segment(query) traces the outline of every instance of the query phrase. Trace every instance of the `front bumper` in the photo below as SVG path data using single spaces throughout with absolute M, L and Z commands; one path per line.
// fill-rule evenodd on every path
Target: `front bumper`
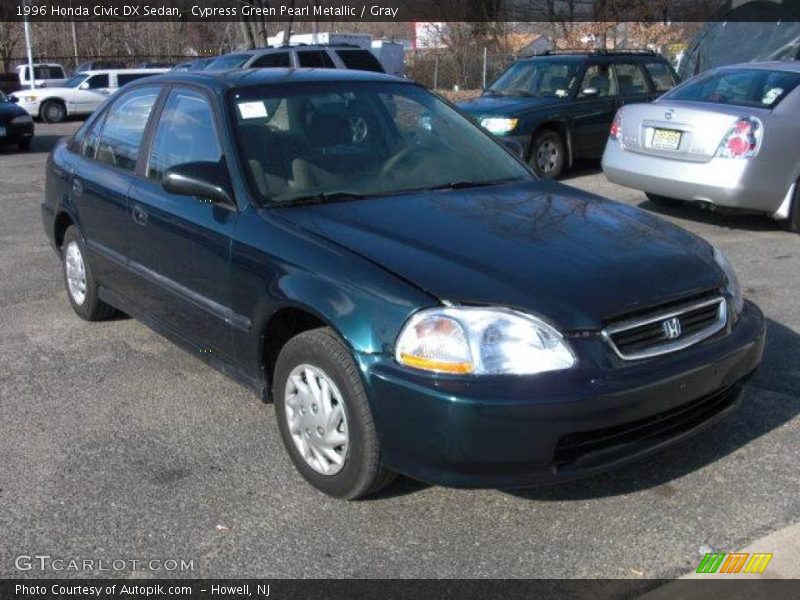
M 758 367 L 763 352 L 765 332 L 764 318 L 757 306 L 748 302 L 729 334 L 710 339 L 688 349 L 654 359 L 613 364 L 602 367 L 580 365 L 571 370 L 526 377 L 436 378 L 395 365 L 389 358 L 360 357 L 386 464 L 396 471 L 430 483 L 462 487 L 515 487 L 564 480 L 600 471 L 643 456 L 694 433 L 735 407 L 743 383 Z M 572 343 L 579 356 L 604 356 L 609 351 L 598 335 Z
M 0 144 L 17 144 L 28 138 L 31 138 L 34 134 L 34 127 L 33 123 L 15 124 L 10 123 L 0 123 L 0 130 L 5 130 L 5 135 L 0 135 Z
M 786 195 L 788 188 L 780 177 L 766 176 L 757 158 L 748 160 L 739 159 L 713 158 L 707 162 L 692 162 L 648 155 L 623 149 L 619 142 L 609 139 L 602 160 L 603 173 L 610 182 L 654 194 L 686 201 L 704 202 L 723 207 L 761 211 L 771 213 L 777 211 Z

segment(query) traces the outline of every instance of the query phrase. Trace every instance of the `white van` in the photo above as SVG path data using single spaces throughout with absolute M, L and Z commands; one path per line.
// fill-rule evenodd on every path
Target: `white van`
M 61 122 L 69 116 L 88 115 L 101 105 L 106 99 L 124 85 L 140 78 L 166 72 L 167 69 L 144 69 L 114 69 L 94 70 L 77 73 L 60 87 L 50 87 L 31 90 L 23 89 L 13 94 L 18 100 L 18 104 L 34 117 L 47 122 Z
M 35 87 L 57 87 L 62 85 L 66 80 L 65 70 L 62 65 L 55 63 L 34 63 L 33 67 Z M 26 64 L 14 67 L 22 87 L 30 89 L 30 67 Z

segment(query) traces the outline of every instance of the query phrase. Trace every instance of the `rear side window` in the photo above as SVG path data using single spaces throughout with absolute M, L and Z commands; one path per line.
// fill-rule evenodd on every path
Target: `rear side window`
M 725 69 L 720 71 L 712 72 L 701 75 L 668 93 L 665 98 L 753 107 L 772 108 L 776 106 L 800 84 L 800 73 L 754 69 Z
M 126 84 L 134 81 L 151 75 L 150 73 L 129 73 L 127 74 L 118 74 L 117 76 L 118 86 L 121 87 Z
M 319 50 L 314 51 L 310 50 L 298 51 L 298 59 L 301 67 L 314 68 L 335 68 L 335 64 L 329 55 L 325 51 Z
M 158 182 L 162 180 L 164 171 L 177 165 L 196 162 L 219 162 L 222 156 L 221 148 L 215 131 L 212 107 L 205 96 L 195 91 L 179 89 L 171 92 L 159 119 L 147 168 L 147 177 Z
M 98 124 L 85 138 L 83 150 L 84 156 L 127 171 L 134 171 L 147 122 L 160 91 L 157 87 L 135 89 L 124 94 L 110 107 L 104 122 Z
M 377 58 L 370 52 L 366 50 L 355 49 L 353 50 L 336 50 L 336 53 L 348 69 L 368 71 L 383 73 L 385 72 Z
M 670 89 L 676 85 L 676 81 L 672 71 L 666 64 L 658 62 L 646 63 L 645 66 L 653 82 L 656 91 L 662 92 Z
M 625 63 L 615 65 L 619 94 L 624 96 L 629 95 L 635 95 L 648 93 L 649 89 L 644 73 L 638 64 Z
M 289 54 L 288 52 L 276 52 L 274 53 L 264 55 L 255 60 L 250 66 L 256 68 L 268 68 L 283 67 L 287 68 L 291 66 Z
M 103 89 L 109 87 L 109 74 L 99 74 L 97 75 L 93 75 L 88 79 L 84 82 L 88 84 L 88 89 Z

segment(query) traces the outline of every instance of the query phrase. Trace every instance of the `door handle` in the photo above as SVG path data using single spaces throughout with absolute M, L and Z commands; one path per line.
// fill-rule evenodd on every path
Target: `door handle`
M 141 206 L 135 205 L 132 210 L 133 220 L 137 223 L 141 225 L 147 224 L 148 214 Z
M 74 178 L 72 185 L 72 190 L 75 197 L 80 197 L 84 190 L 84 186 L 78 178 Z

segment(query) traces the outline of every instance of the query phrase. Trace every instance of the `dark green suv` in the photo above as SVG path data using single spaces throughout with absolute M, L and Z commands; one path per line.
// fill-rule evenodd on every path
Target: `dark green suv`
M 586 52 L 561 51 L 516 61 L 479 98 L 460 104 L 460 108 L 469 113 L 484 127 L 495 135 L 518 141 L 522 146 L 526 160 L 541 177 L 555 178 L 578 157 L 598 158 L 602 155 L 609 129 L 617 109 L 624 104 L 650 101 L 677 84 L 677 75 L 665 58 L 650 50 L 617 52 L 600 51 Z

